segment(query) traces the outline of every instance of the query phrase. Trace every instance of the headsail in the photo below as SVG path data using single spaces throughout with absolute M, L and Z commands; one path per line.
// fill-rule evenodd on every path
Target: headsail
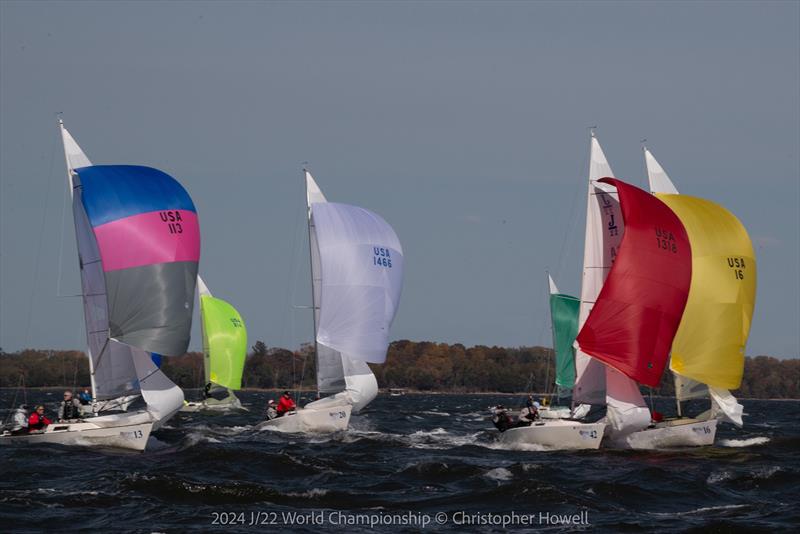
M 366 362 L 382 363 L 386 357 L 389 330 L 398 306 L 402 283 L 403 258 L 401 245 L 392 228 L 378 215 L 359 207 L 327 202 L 309 172 L 305 171 L 309 206 L 309 223 L 318 367 L 318 386 L 321 393 L 334 393 L 346 390 L 356 412 L 377 395 L 377 382 Z
M 649 183 L 651 192 L 655 193 L 678 194 L 677 190 L 673 183 L 663 168 L 646 147 L 644 150 Z
M 184 353 L 188 345 L 195 277 L 199 255 L 199 234 L 194 206 L 183 188 L 169 176 L 154 169 L 130 166 L 93 166 L 62 123 L 61 129 L 73 198 L 73 207 L 80 264 L 84 308 L 95 397 L 105 399 L 141 391 L 151 414 L 157 419 L 171 415 L 183 403 L 183 393 L 153 363 L 151 353 L 176 355 Z
M 206 383 L 210 382 L 232 390 L 237 390 L 241 388 L 241 382 L 247 351 L 247 336 L 245 324 L 241 316 L 235 308 L 227 302 L 221 299 L 213 297 L 200 276 L 197 279 L 200 299 L 203 333 L 203 343 L 206 375 Z
M 553 332 L 554 349 L 556 357 L 556 385 L 562 388 L 573 388 L 575 381 L 575 350 L 573 346 L 578 328 L 578 317 L 580 305 L 580 300 L 574 297 L 560 293 L 552 278 L 548 275 L 550 290 L 550 307 Z
M 685 307 L 691 278 L 691 249 L 686 231 L 677 216 L 662 202 L 646 192 L 619 180 L 606 178 L 601 181 L 617 187 L 625 223 L 625 231 L 619 253 L 590 315 L 577 337 L 581 349 L 640 383 L 654 387 L 658 385 L 669 355 L 669 350 Z
M 744 365 L 744 351 L 749 332 L 755 302 L 756 282 L 756 262 L 752 244 L 745 228 L 735 216 L 724 208 L 710 201 L 686 195 L 680 195 L 662 168 L 649 151 L 645 150 L 650 186 L 655 195 L 672 209 L 686 228 L 692 251 L 692 280 L 686 307 L 672 346 L 671 368 L 676 374 L 676 389 L 680 399 L 701 396 L 706 391 L 698 384 L 708 384 L 711 397 L 729 421 L 741 426 L 742 408 L 728 390 L 740 387 Z

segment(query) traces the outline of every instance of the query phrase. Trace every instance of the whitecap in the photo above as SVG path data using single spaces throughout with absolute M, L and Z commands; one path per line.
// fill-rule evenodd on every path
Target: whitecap
M 715 471 L 710 474 L 707 478 L 706 483 L 709 484 L 715 484 L 729 480 L 733 478 L 733 473 L 729 471 Z
M 723 505 L 717 506 L 705 507 L 679 512 L 651 512 L 648 514 L 659 517 L 670 517 L 703 514 L 707 514 L 710 512 L 715 512 L 745 508 L 750 505 L 745 504 L 733 504 L 729 505 Z
M 303 492 L 291 492 L 285 494 L 289 497 L 302 498 L 313 498 L 325 496 L 329 493 L 329 490 L 320 488 L 313 488 Z
M 483 444 L 478 444 L 480 445 L 493 450 L 509 450 L 535 452 L 539 452 L 557 450 L 540 444 L 528 443 L 504 443 L 497 441 Z
M 719 445 L 725 447 L 747 447 L 751 446 L 762 445 L 770 441 L 770 437 L 761 436 L 745 439 L 724 439 L 719 441 Z
M 513 473 L 505 468 L 499 467 L 486 472 L 484 475 L 486 477 L 498 481 L 498 482 L 511 480 L 513 477 Z

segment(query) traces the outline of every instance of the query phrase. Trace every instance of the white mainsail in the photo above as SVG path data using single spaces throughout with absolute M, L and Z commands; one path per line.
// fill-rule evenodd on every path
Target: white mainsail
M 108 344 L 108 301 L 100 254 L 81 199 L 80 179 L 74 169 L 91 166 L 91 162 L 65 127 L 59 120 L 68 173 L 78 251 L 85 322 L 87 337 L 91 379 L 94 398 L 101 400 L 113 399 L 122 396 L 138 393 L 138 377 L 132 359 L 132 348 L 124 344 Z
M 374 399 L 378 390 L 377 382 L 366 362 L 381 363 L 385 361 L 388 344 L 388 333 L 398 306 L 402 283 L 403 258 L 401 245 L 392 228 L 379 216 L 362 208 L 327 201 L 310 173 L 305 170 L 306 181 L 317 363 L 319 393 L 334 393 L 337 400 L 344 399 L 357 412 Z
M 591 137 L 590 160 L 581 301 L 578 326 L 579 332 L 591 311 L 615 259 L 624 231 L 624 225 L 616 188 L 596 180 L 615 176 L 594 133 Z M 642 429 L 650 423 L 650 414 L 635 382 L 623 374 L 586 354 L 576 341 L 576 381 L 572 396 L 575 403 L 606 404 L 608 421 L 614 431 L 625 432 Z
M 743 407 L 727 389 L 712 387 L 679 374 L 671 367 L 674 377 L 676 398 L 678 402 L 689 399 L 710 396 L 712 403 L 712 414 L 741 427 L 743 423 L 742 419 Z M 677 189 L 663 168 L 649 150 L 645 147 L 644 152 L 649 184 L 651 193 L 658 193 L 679 194 Z

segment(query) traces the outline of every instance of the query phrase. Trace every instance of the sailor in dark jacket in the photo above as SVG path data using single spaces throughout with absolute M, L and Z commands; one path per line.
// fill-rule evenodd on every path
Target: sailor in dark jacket
M 81 405 L 79 401 L 73 397 L 72 391 L 64 391 L 64 401 L 59 405 L 58 416 L 58 421 L 77 419 L 81 418 Z

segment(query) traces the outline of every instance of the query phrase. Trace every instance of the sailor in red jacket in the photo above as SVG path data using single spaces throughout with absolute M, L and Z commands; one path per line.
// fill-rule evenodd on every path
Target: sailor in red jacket
M 278 418 L 284 415 L 288 412 L 296 409 L 296 405 L 291 396 L 290 391 L 285 391 L 281 397 L 277 406 L 276 410 L 278 414 Z
M 28 431 L 31 432 L 35 431 L 44 430 L 51 422 L 44 414 L 44 406 L 38 405 L 35 410 L 29 417 L 28 424 Z

